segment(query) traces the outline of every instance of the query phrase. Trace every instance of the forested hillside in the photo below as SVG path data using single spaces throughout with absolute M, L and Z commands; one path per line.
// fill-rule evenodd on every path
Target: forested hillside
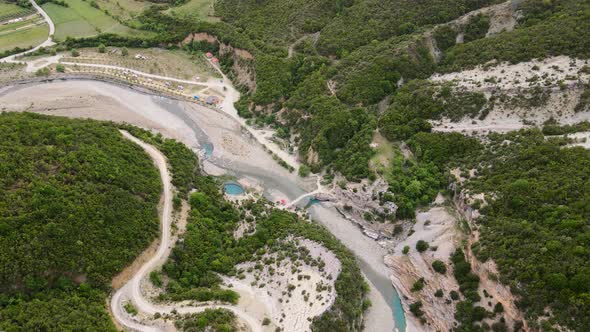
M 94 121 L 74 120 L 29 114 L 1 113 L 0 118 L 0 247 L 0 331 L 16 331 L 115 330 L 105 309 L 105 299 L 112 277 L 135 258 L 156 236 L 158 229 L 157 205 L 161 189 L 158 174 L 151 160 L 140 147 L 123 138 L 114 125 Z
M 430 171 L 431 177 L 444 176 L 442 172 L 458 166 L 462 170 L 474 170 L 473 175 L 461 186 L 471 194 L 485 193 L 484 200 L 478 199 L 471 204 L 473 209 L 479 209 L 484 216 L 476 221 L 476 231 L 480 232 L 480 240 L 474 243 L 471 249 L 482 262 L 492 259 L 498 264 L 500 282 L 509 285 L 513 293 L 518 296 L 518 306 L 524 313 L 530 327 L 545 331 L 553 331 L 552 325 L 566 326 L 575 331 L 586 331 L 590 325 L 590 303 L 588 299 L 590 292 L 590 223 L 589 196 L 590 172 L 590 151 L 579 147 L 565 147 L 569 140 L 562 138 L 546 139 L 540 129 L 516 131 L 508 134 L 491 134 L 484 144 L 456 133 L 450 134 L 419 133 L 408 143 L 418 158 L 418 165 Z M 457 306 L 456 317 L 461 324 L 458 331 L 482 331 L 478 322 L 492 314 L 482 309 L 479 295 L 472 296 L 465 293 L 466 300 Z M 436 192 L 444 187 L 439 183 L 429 183 L 421 179 L 421 183 Z M 406 201 L 414 197 L 407 192 L 398 192 Z M 472 313 L 476 307 L 483 312 L 483 316 Z M 461 288 L 468 288 L 468 277 Z M 407 178 L 413 174 L 408 172 L 401 179 Z M 399 207 L 405 207 L 403 200 Z M 546 311 L 551 307 L 551 315 Z
M 460 70 L 493 60 L 516 62 L 564 54 L 582 58 L 589 58 L 590 6 L 587 1 L 561 0 L 552 1 L 530 0 L 515 2 L 501 8 L 513 11 L 518 18 L 515 28 L 486 36 L 491 24 L 490 14 L 478 14 L 458 22 L 452 21 L 471 11 L 500 3 L 496 1 L 372 1 L 267 1 L 263 2 L 223 0 L 216 2 L 216 13 L 224 22 L 213 25 L 207 23 L 197 24 L 196 30 L 211 33 L 224 43 L 247 50 L 254 55 L 254 59 L 236 63 L 236 59 L 226 53 L 221 57 L 222 65 L 231 75 L 239 67 L 250 67 L 255 74 L 255 88 L 243 86 L 245 92 L 238 106 L 241 115 L 253 118 L 253 122 L 262 125 L 269 123 L 297 137 L 293 143 L 298 146 L 300 159 L 317 171 L 327 166 L 340 172 L 352 181 L 369 176 L 370 142 L 363 133 L 367 128 L 350 121 L 349 115 L 357 107 L 370 118 L 385 130 L 399 124 L 428 131 L 426 127 L 418 128 L 405 114 L 375 112 L 389 102 L 397 103 L 396 91 L 402 83 L 427 78 L 435 72 Z M 347 135 L 332 136 L 333 126 L 339 123 L 351 123 Z M 456 110 L 453 119 L 457 120 L 481 111 L 473 108 L 468 111 Z M 353 158 L 357 166 L 344 165 L 337 160 Z M 339 111 L 325 112 L 326 105 Z M 332 153 L 325 153 L 327 140 Z M 201 43 L 193 50 L 206 47 Z M 435 117 L 448 115 L 438 112 Z
M 519 305 L 532 319 L 546 315 L 546 307 L 552 308 L 552 318 L 540 325 L 545 330 L 551 330 L 550 326 L 554 323 L 569 327 L 577 331 L 586 331 L 590 324 L 590 151 L 580 147 L 564 148 L 562 139 L 546 140 L 539 130 L 491 136 L 491 142 L 482 154 L 478 177 L 468 184 L 469 191 L 491 193 L 497 196 L 482 211 L 485 217 L 481 221 L 481 241 L 472 249 L 483 262 L 492 257 L 499 267 L 501 281 L 512 286 L 513 293 L 521 297 Z
M 0 297 L 0 328 L 4 331 L 53 331 L 74 330 L 115 331 L 104 304 L 112 277 L 135 258 L 156 235 L 158 227 L 156 206 L 159 200 L 161 187 L 158 175 L 149 157 L 138 146 L 122 138 L 116 124 L 85 120 L 75 120 L 31 114 L 1 113 L 0 120 L 2 143 L 0 147 L 0 167 L 2 171 L 0 198 L 0 230 L 2 286 Z M 199 191 L 190 195 L 191 210 L 186 234 L 178 244 L 164 270 L 171 278 L 163 298 L 174 300 L 217 300 L 233 303 L 239 298 L 236 292 L 220 289 L 220 279 L 216 273 L 236 275 L 235 264 L 255 258 L 269 246 L 273 250 L 293 250 L 289 247 L 281 248 L 281 240 L 288 236 L 304 237 L 321 243 L 336 254 L 343 267 L 334 284 L 339 299 L 326 313 L 314 319 L 313 329 L 318 331 L 337 330 L 358 330 L 363 311 L 369 305 L 365 300 L 367 289 L 354 256 L 321 226 L 302 221 L 296 215 L 270 208 L 267 201 L 251 202 L 238 209 L 224 199 L 218 182 L 212 178 L 200 176 L 197 157 L 185 146 L 135 127 L 119 125 L 162 150 L 169 160 L 175 186 L 179 187 L 179 194 L 185 196 L 189 189 L 197 187 Z M 247 214 L 256 221 L 257 233 L 236 241 L 232 235 L 237 224 Z M 299 259 L 300 252 L 288 253 Z M 150 278 L 159 278 L 157 273 Z
M 590 26 L 590 10 L 588 1 L 570 1 L 566 0 L 546 1 L 533 1 L 529 0 L 523 2 L 521 8 L 522 18 L 519 26 L 514 31 L 503 33 L 484 39 L 479 39 L 472 42 L 457 45 L 446 52 L 442 59 L 439 71 L 455 71 L 467 68 L 493 60 L 516 63 L 533 59 L 542 59 L 550 56 L 565 55 L 586 59 L 590 57 L 590 41 L 588 37 Z
M 511 286 L 531 326 L 548 331 L 554 323 L 582 332 L 590 326 L 583 317 L 588 316 L 588 272 L 583 262 L 588 260 L 588 217 L 584 211 L 586 193 L 580 191 L 586 181 L 588 152 L 581 149 L 561 149 L 557 141 L 544 142 L 538 132 L 522 133 L 519 137 L 501 137 L 519 143 L 501 149 L 499 136 L 485 144 L 458 134 L 430 134 L 432 120 L 485 119 L 494 103 L 484 93 L 465 90 L 451 83 L 439 85 L 424 80 L 436 72 L 451 72 L 500 61 L 515 63 L 561 55 L 585 59 L 590 58 L 590 2 L 566 0 L 543 1 L 537 0 L 515 1 L 502 7 L 453 21 L 468 12 L 500 3 L 491 1 L 343 1 L 330 4 L 319 1 L 305 2 L 290 1 L 280 8 L 275 0 L 265 2 L 221 0 L 216 3 L 216 12 L 224 23 L 215 27 L 203 24 L 199 29 L 216 35 L 222 42 L 250 51 L 255 59 L 238 66 L 251 66 L 256 74 L 256 88 L 243 86 L 244 94 L 238 106 L 241 115 L 260 125 L 271 124 L 281 131 L 291 133 L 301 161 L 309 165 L 314 173 L 326 168 L 339 172 L 351 181 L 382 176 L 388 181 L 391 194 L 379 199 L 392 201 L 398 206 L 397 218 L 412 218 L 417 207 L 430 203 L 449 183 L 448 170 L 454 167 L 479 169 L 478 176 L 468 185 L 499 197 L 483 211 L 481 240 L 474 248 L 482 261 L 492 257 L 499 265 L 501 281 Z M 385 174 L 374 174 L 368 165 L 374 153 L 369 147 L 376 129 L 391 142 L 406 141 L 417 159 L 395 158 Z M 478 300 L 475 296 L 457 307 L 458 330 L 469 331 L 482 328 L 475 314 Z M 492 30 L 495 15 L 514 16 L 514 27 Z M 222 66 L 231 74 L 238 68 L 234 58 L 222 55 Z M 578 189 L 564 187 L 564 178 L 569 172 Z M 521 197 L 511 190 L 522 183 Z M 552 308 L 550 318 L 537 319 L 546 315 L 546 308 Z M 266 25 L 270 16 L 277 25 Z
M 586 1 L 571 0 L 475 1 L 428 0 L 424 1 L 325 0 L 253 1 L 220 0 L 215 2 L 215 14 L 221 22 L 202 22 L 189 15 L 172 17 L 153 7 L 137 16 L 137 27 L 158 33 L 157 37 L 149 39 L 125 38 L 107 34 L 93 38 L 66 41 L 68 47 L 97 46 L 101 44 L 141 47 L 164 45 L 175 47 L 188 35 L 195 32 L 205 32 L 215 37 L 217 42 L 196 41 L 184 46 L 188 52 L 212 51 L 218 54 L 222 68 L 242 91 L 242 98 L 236 106 L 240 115 L 250 119 L 252 124 L 262 126 L 270 125 L 281 134 L 276 137 L 295 150 L 302 161 L 314 170 L 335 169 L 354 182 L 371 175 L 368 164 L 372 152 L 367 137 L 368 126 L 356 124 L 350 116 L 357 107 L 379 126 L 369 125 L 374 129 L 386 129 L 399 124 L 416 127 L 404 114 L 396 115 L 382 111 L 395 102 L 397 89 L 415 79 L 426 79 L 436 72 L 450 72 L 498 61 L 519 62 L 559 55 L 565 55 L 585 59 L 589 58 L 590 4 Z M 349 134 L 330 140 L 334 123 L 351 123 Z M 467 112 L 457 111 L 454 121 L 473 114 L 474 110 Z M 247 50 L 251 57 L 241 57 L 232 52 L 236 49 Z M 338 160 L 355 159 L 355 168 Z M 322 111 L 328 105 L 341 111 L 330 112 Z M 327 140 L 333 152 L 324 154 Z M 497 23 L 508 18 L 513 23 Z

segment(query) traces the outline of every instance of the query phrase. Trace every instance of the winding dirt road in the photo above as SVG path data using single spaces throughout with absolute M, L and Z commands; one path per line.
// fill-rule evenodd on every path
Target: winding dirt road
M 141 284 L 150 272 L 160 267 L 167 259 L 173 245 L 171 237 L 172 203 L 173 194 L 170 175 L 165 156 L 154 147 L 138 139 L 126 131 L 121 131 L 123 136 L 143 148 L 153 160 L 160 173 L 163 186 L 163 204 L 161 212 L 161 235 L 160 244 L 157 251 L 124 286 L 117 290 L 111 299 L 110 305 L 115 320 L 123 327 L 137 331 L 162 331 L 162 327 L 145 325 L 135 320 L 124 310 L 124 304 L 131 301 L 138 311 L 150 315 L 157 313 L 165 314 L 175 311 L 181 314 L 197 313 L 212 308 L 220 308 L 230 310 L 250 327 L 251 331 L 256 332 L 262 331 L 262 325 L 259 321 L 239 308 L 229 305 L 208 305 L 196 307 L 185 306 L 185 302 L 172 305 L 155 305 L 145 298 L 141 290 Z

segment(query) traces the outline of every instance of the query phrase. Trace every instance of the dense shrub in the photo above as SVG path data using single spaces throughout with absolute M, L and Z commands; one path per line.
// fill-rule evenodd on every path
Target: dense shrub
M 439 260 L 435 260 L 434 262 L 433 260 L 432 266 L 435 271 L 441 274 L 445 274 L 447 270 L 445 263 Z

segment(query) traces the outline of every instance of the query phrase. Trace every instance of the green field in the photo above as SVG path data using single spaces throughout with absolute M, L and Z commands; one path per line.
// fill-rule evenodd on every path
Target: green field
M 218 18 L 213 17 L 214 11 L 213 7 L 215 0 L 191 0 L 186 3 L 178 7 L 172 7 L 165 12 L 170 13 L 174 13 L 180 15 L 193 15 L 199 19 L 206 21 L 218 21 Z
M 55 39 L 59 40 L 63 40 L 67 37 L 87 37 L 97 35 L 101 33 L 116 33 L 122 35 L 145 35 L 146 33 L 123 26 L 114 19 L 100 10 L 93 7 L 88 3 L 78 0 L 66 0 L 70 7 L 61 6 L 51 3 L 47 3 L 42 6 L 53 21 L 56 27 Z
M 4 25 L 0 25 L 0 36 L 9 31 L 21 28 L 29 25 L 36 24 L 40 24 L 44 23 L 44 21 L 40 15 L 36 15 L 32 17 L 32 18 L 18 22 L 13 23 Z
M 28 15 L 33 13 L 35 11 L 32 9 L 24 8 L 11 3 L 0 1 L 0 22 L 6 21 L 15 18 Z
M 36 26 L 28 29 L 24 29 L 0 35 L 0 52 L 19 47 L 23 48 L 36 46 L 46 40 L 49 32 L 46 24 Z

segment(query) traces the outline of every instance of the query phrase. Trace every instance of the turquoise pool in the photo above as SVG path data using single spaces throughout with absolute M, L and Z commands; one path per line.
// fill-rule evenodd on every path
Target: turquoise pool
M 207 143 L 203 145 L 203 147 L 205 151 L 205 157 L 209 158 L 210 157 L 212 156 L 214 147 L 213 148 L 213 144 Z
M 321 203 L 322 202 L 314 198 L 311 198 L 310 200 L 309 198 L 305 206 L 303 207 L 307 209 L 308 208 L 314 205 Z
M 224 192 L 229 195 L 240 195 L 244 193 L 244 190 L 242 186 L 236 183 L 230 182 L 229 183 L 225 183 L 223 187 L 224 188 Z

